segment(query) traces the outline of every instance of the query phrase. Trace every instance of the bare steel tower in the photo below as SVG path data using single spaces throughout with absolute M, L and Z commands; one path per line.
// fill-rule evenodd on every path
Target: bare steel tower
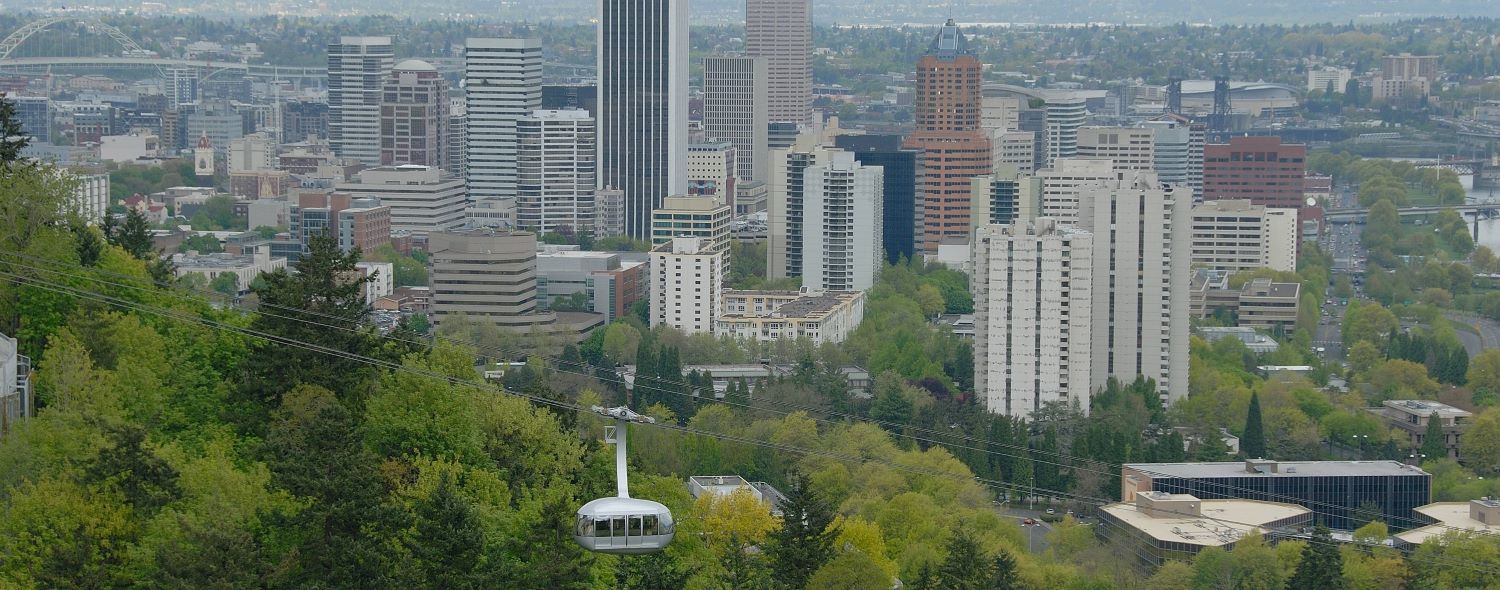
M 811 58 L 812 44 L 811 21 L 811 0 L 746 0 L 746 52 L 751 55 L 765 57 L 768 67 L 768 78 L 765 83 L 768 96 L 768 119 L 773 122 L 792 122 L 800 125 L 809 122 L 811 114 Z
M 599 188 L 617 188 L 624 193 L 624 233 L 639 240 L 649 237 L 652 212 L 666 195 L 686 193 L 688 58 L 688 0 L 601 0 L 598 33 L 598 120 Z

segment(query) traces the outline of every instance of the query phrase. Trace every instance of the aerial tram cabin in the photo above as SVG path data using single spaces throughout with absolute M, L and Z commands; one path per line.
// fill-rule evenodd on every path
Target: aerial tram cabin
M 615 554 L 642 554 L 663 550 L 672 540 L 675 533 L 675 523 L 669 509 L 658 502 L 628 497 L 626 442 L 629 422 L 654 423 L 654 419 L 640 415 L 624 407 L 606 409 L 595 405 L 593 411 L 616 420 L 616 426 L 606 426 L 605 441 L 616 444 L 617 496 L 595 499 L 582 506 L 577 513 L 574 539 L 584 548 L 595 552 Z

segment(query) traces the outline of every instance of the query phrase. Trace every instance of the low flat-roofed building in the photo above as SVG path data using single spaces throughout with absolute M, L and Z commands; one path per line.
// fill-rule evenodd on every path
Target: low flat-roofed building
M 1279 328 L 1289 333 L 1296 326 L 1300 293 L 1300 284 L 1293 282 L 1281 283 L 1262 278 L 1250 281 L 1241 289 L 1238 301 L 1238 318 L 1240 327 L 1261 328 L 1271 330 Z
M 31 361 L 27 356 L 18 354 L 18 343 L 16 339 L 0 334 L 0 436 L 4 435 L 19 422 L 34 415 L 35 407 L 30 380 L 31 372 Z
M 1254 531 L 1270 540 L 1281 536 L 1280 531 L 1306 526 L 1313 521 L 1313 511 L 1298 505 L 1278 502 L 1232 499 L 1202 500 L 1193 495 L 1158 492 L 1137 492 L 1132 501 L 1106 505 L 1100 508 L 1099 513 L 1108 534 L 1129 534 L 1144 545 L 1141 558 L 1157 566 L 1168 559 L 1190 557 L 1205 548 L 1229 546 Z
M 864 308 L 864 293 L 860 291 L 804 291 L 743 291 L 727 290 L 723 292 L 724 307 L 716 322 L 714 333 L 761 341 L 771 341 L 806 337 L 815 343 L 843 342 L 862 320 Z
M 1253 353 L 1265 353 L 1276 352 L 1279 348 L 1279 344 L 1275 339 L 1257 332 L 1254 328 L 1246 327 L 1201 327 L 1196 330 L 1202 338 L 1211 343 L 1228 338 L 1238 339 Z
M 1387 424 L 1406 433 L 1409 437 L 1409 448 L 1421 448 L 1425 443 L 1425 438 L 1430 421 L 1435 417 L 1441 421 L 1448 457 L 1458 459 L 1459 441 L 1463 431 L 1467 429 L 1472 413 L 1440 402 L 1428 400 L 1386 400 L 1381 407 L 1368 409 L 1373 413 L 1385 420 Z
M 258 249 L 251 255 L 236 255 L 227 253 L 201 254 L 194 252 L 173 255 L 172 260 L 176 270 L 176 277 L 180 278 L 192 274 L 200 275 L 210 284 L 221 274 L 227 273 L 235 275 L 239 294 L 248 291 L 252 282 L 263 272 L 267 273 L 286 268 L 287 259 L 283 257 L 272 257 L 267 249 Z
M 786 501 L 786 497 L 769 483 L 765 482 L 751 482 L 738 475 L 727 475 L 723 476 L 693 476 L 689 478 L 689 492 L 695 499 L 706 495 L 727 496 L 741 489 L 747 490 L 755 499 L 768 505 L 772 514 L 781 516 L 781 507 Z
M 1397 548 L 1414 548 L 1428 540 L 1436 538 L 1453 531 L 1492 534 L 1500 533 L 1500 500 L 1486 498 L 1460 502 L 1439 502 L 1425 505 L 1414 509 L 1415 520 L 1429 524 L 1393 535 Z
M 1381 519 L 1395 530 L 1404 530 L 1413 524 L 1412 510 L 1430 501 L 1431 476 L 1420 468 L 1395 461 L 1282 461 L 1250 459 L 1235 462 L 1163 463 L 1137 463 L 1122 465 L 1121 498 L 1127 500 L 1142 492 L 1157 491 L 1172 494 L 1189 494 L 1205 500 L 1232 499 L 1291 503 L 1316 509 L 1324 524 L 1335 529 L 1353 529 L 1354 515 L 1361 503 L 1372 502 L 1381 507 Z

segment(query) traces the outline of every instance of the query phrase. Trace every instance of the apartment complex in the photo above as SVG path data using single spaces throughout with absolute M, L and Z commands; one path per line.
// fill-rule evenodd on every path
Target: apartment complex
M 650 235 L 653 245 L 667 244 L 675 238 L 689 236 L 701 238 L 703 242 L 701 246 L 704 250 L 724 256 L 726 265 L 730 246 L 730 223 L 733 213 L 729 206 L 712 196 L 670 196 L 663 199 L 661 207 L 653 211 Z
M 971 286 L 975 302 L 974 333 L 975 389 L 990 412 L 1026 419 L 1048 402 L 1067 402 L 1087 412 L 1093 384 L 1090 341 L 1094 327 L 1093 313 L 1094 237 L 1089 232 L 1058 225 L 1054 220 L 1044 218 L 1018 221 L 1007 225 L 980 226 L 974 239 Z
M 1192 209 L 1192 260 L 1194 267 L 1225 271 L 1230 273 L 1259 268 L 1268 268 L 1281 271 L 1295 271 L 1300 234 L 1297 222 L 1297 209 L 1266 208 L 1244 199 L 1205 201 Z
M 803 237 L 802 285 L 816 291 L 863 291 L 873 287 L 885 260 L 881 254 L 883 174 L 881 168 L 861 165 L 850 151 L 831 150 L 825 159 L 805 169 L 803 179 L 803 212 L 806 231 Z
M 1115 171 L 1149 171 L 1155 168 L 1155 132 L 1152 128 L 1134 127 L 1085 127 L 1078 130 L 1077 141 L 1077 158 L 1107 159 L 1113 162 Z
M 711 248 L 704 238 L 692 236 L 674 238 L 652 249 L 650 268 L 651 326 L 666 325 L 689 334 L 713 332 L 722 308 L 723 281 L 727 266 L 727 257 Z
M 858 291 L 819 291 L 804 289 L 800 291 L 745 291 L 727 290 L 723 292 L 723 310 L 716 323 L 714 334 L 760 341 L 790 340 L 805 338 L 816 344 L 843 342 L 863 320 L 865 293 Z

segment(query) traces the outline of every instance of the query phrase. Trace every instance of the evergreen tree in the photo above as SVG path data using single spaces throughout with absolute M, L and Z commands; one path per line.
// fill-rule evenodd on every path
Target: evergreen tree
M 20 159 L 20 152 L 30 143 L 30 137 L 25 133 L 17 116 L 14 102 L 6 99 L 0 94 L 0 165 L 7 165 Z
M 1424 455 L 1430 460 L 1436 460 L 1448 457 L 1446 437 L 1442 427 L 1442 420 L 1439 413 L 1435 412 L 1428 417 L 1428 421 L 1422 444 L 1419 452 Z
M 1021 590 L 1022 584 L 1017 569 L 1017 563 L 1013 555 L 1007 550 L 1002 548 L 997 554 L 992 567 L 993 575 L 989 586 L 989 590 Z
M 623 556 L 616 563 L 616 576 L 618 587 L 622 590 L 682 590 L 696 572 L 695 568 L 685 567 L 668 552 L 657 552 L 643 555 Z
M 308 254 L 299 261 L 296 274 L 282 270 L 263 274 L 252 288 L 262 305 L 275 313 L 255 315 L 251 329 L 289 340 L 356 355 L 369 355 L 379 342 L 365 321 L 370 309 L 364 298 L 366 278 L 357 278 L 358 252 L 342 253 L 333 237 L 321 233 L 310 238 Z M 362 362 L 263 339 L 255 343 L 241 364 L 246 376 L 237 392 L 232 416 L 253 431 L 280 402 L 281 393 L 300 384 L 316 385 L 332 391 L 358 413 L 370 391 L 376 371 Z
M 1305 590 L 1309 589 L 1328 590 L 1346 590 L 1349 586 L 1343 575 L 1343 559 L 1338 547 L 1333 541 L 1328 528 L 1320 524 L 1315 528 L 1311 540 L 1304 546 L 1300 560 L 1293 575 L 1287 582 L 1287 590 Z
M 636 361 L 636 375 L 632 392 L 631 407 L 638 412 L 642 412 L 660 399 L 656 389 L 655 378 L 658 367 L 653 345 L 650 341 L 642 339 L 637 348 Z
M 124 223 L 112 229 L 106 236 L 109 243 L 120 247 L 137 259 L 148 261 L 158 256 L 153 244 L 150 232 L 150 225 L 142 212 L 131 208 L 127 213 Z
M 996 576 L 989 558 L 984 555 L 977 541 L 961 526 L 947 544 L 947 557 L 939 568 L 938 575 L 943 590 L 985 590 Z
M 924 562 L 919 568 L 916 577 L 909 586 L 913 590 L 938 590 L 939 586 L 939 582 L 936 571 L 932 566 L 930 562 Z
M 520 557 L 520 563 L 499 571 L 488 588 L 531 588 L 553 590 L 592 590 L 594 559 L 575 542 L 573 536 L 575 509 L 565 497 L 550 498 L 542 507 L 539 520 L 528 524 L 525 529 L 526 533 L 511 541 L 509 552 Z
M 69 224 L 71 231 L 75 239 L 76 251 L 81 265 L 91 267 L 97 264 L 104 251 L 105 243 L 100 234 L 90 226 L 77 219 L 72 219 Z
M 448 474 L 443 473 L 433 493 L 415 508 L 415 533 L 402 542 L 413 557 L 415 569 L 422 574 L 424 588 L 451 589 L 486 588 L 483 578 L 483 553 L 485 546 L 484 528 L 474 508 L 455 488 Z
M 833 543 L 838 531 L 831 526 L 835 516 L 833 507 L 812 488 L 809 477 L 800 472 L 795 475 L 786 493 L 787 499 L 783 506 L 783 525 L 771 535 L 766 552 L 776 579 L 792 588 L 802 588 L 813 574 L 833 557 Z
M 909 423 L 913 412 L 913 404 L 902 391 L 898 384 L 892 382 L 889 386 L 881 388 L 870 409 L 870 417 L 875 420 L 892 424 L 882 426 L 894 432 L 899 431 L 901 427 Z
M 1265 458 L 1266 444 L 1260 404 L 1257 393 L 1253 393 L 1250 401 L 1244 430 L 1240 442 L 1241 451 L 1246 458 Z
M 87 472 L 87 481 L 113 486 L 119 490 L 129 504 L 137 511 L 143 514 L 151 514 L 182 495 L 177 483 L 179 473 L 164 460 L 158 457 L 144 446 L 146 435 L 145 429 L 134 424 L 108 428 L 106 436 L 114 444 L 100 452 L 98 458 Z
M 725 590 L 772 590 L 778 587 L 771 578 L 771 572 L 764 556 L 758 551 L 748 551 L 749 547 L 740 541 L 737 533 L 731 533 L 730 547 L 745 547 L 738 550 L 729 551 L 724 557 L 722 564 L 723 570 L 716 579 L 717 585 L 713 588 Z

